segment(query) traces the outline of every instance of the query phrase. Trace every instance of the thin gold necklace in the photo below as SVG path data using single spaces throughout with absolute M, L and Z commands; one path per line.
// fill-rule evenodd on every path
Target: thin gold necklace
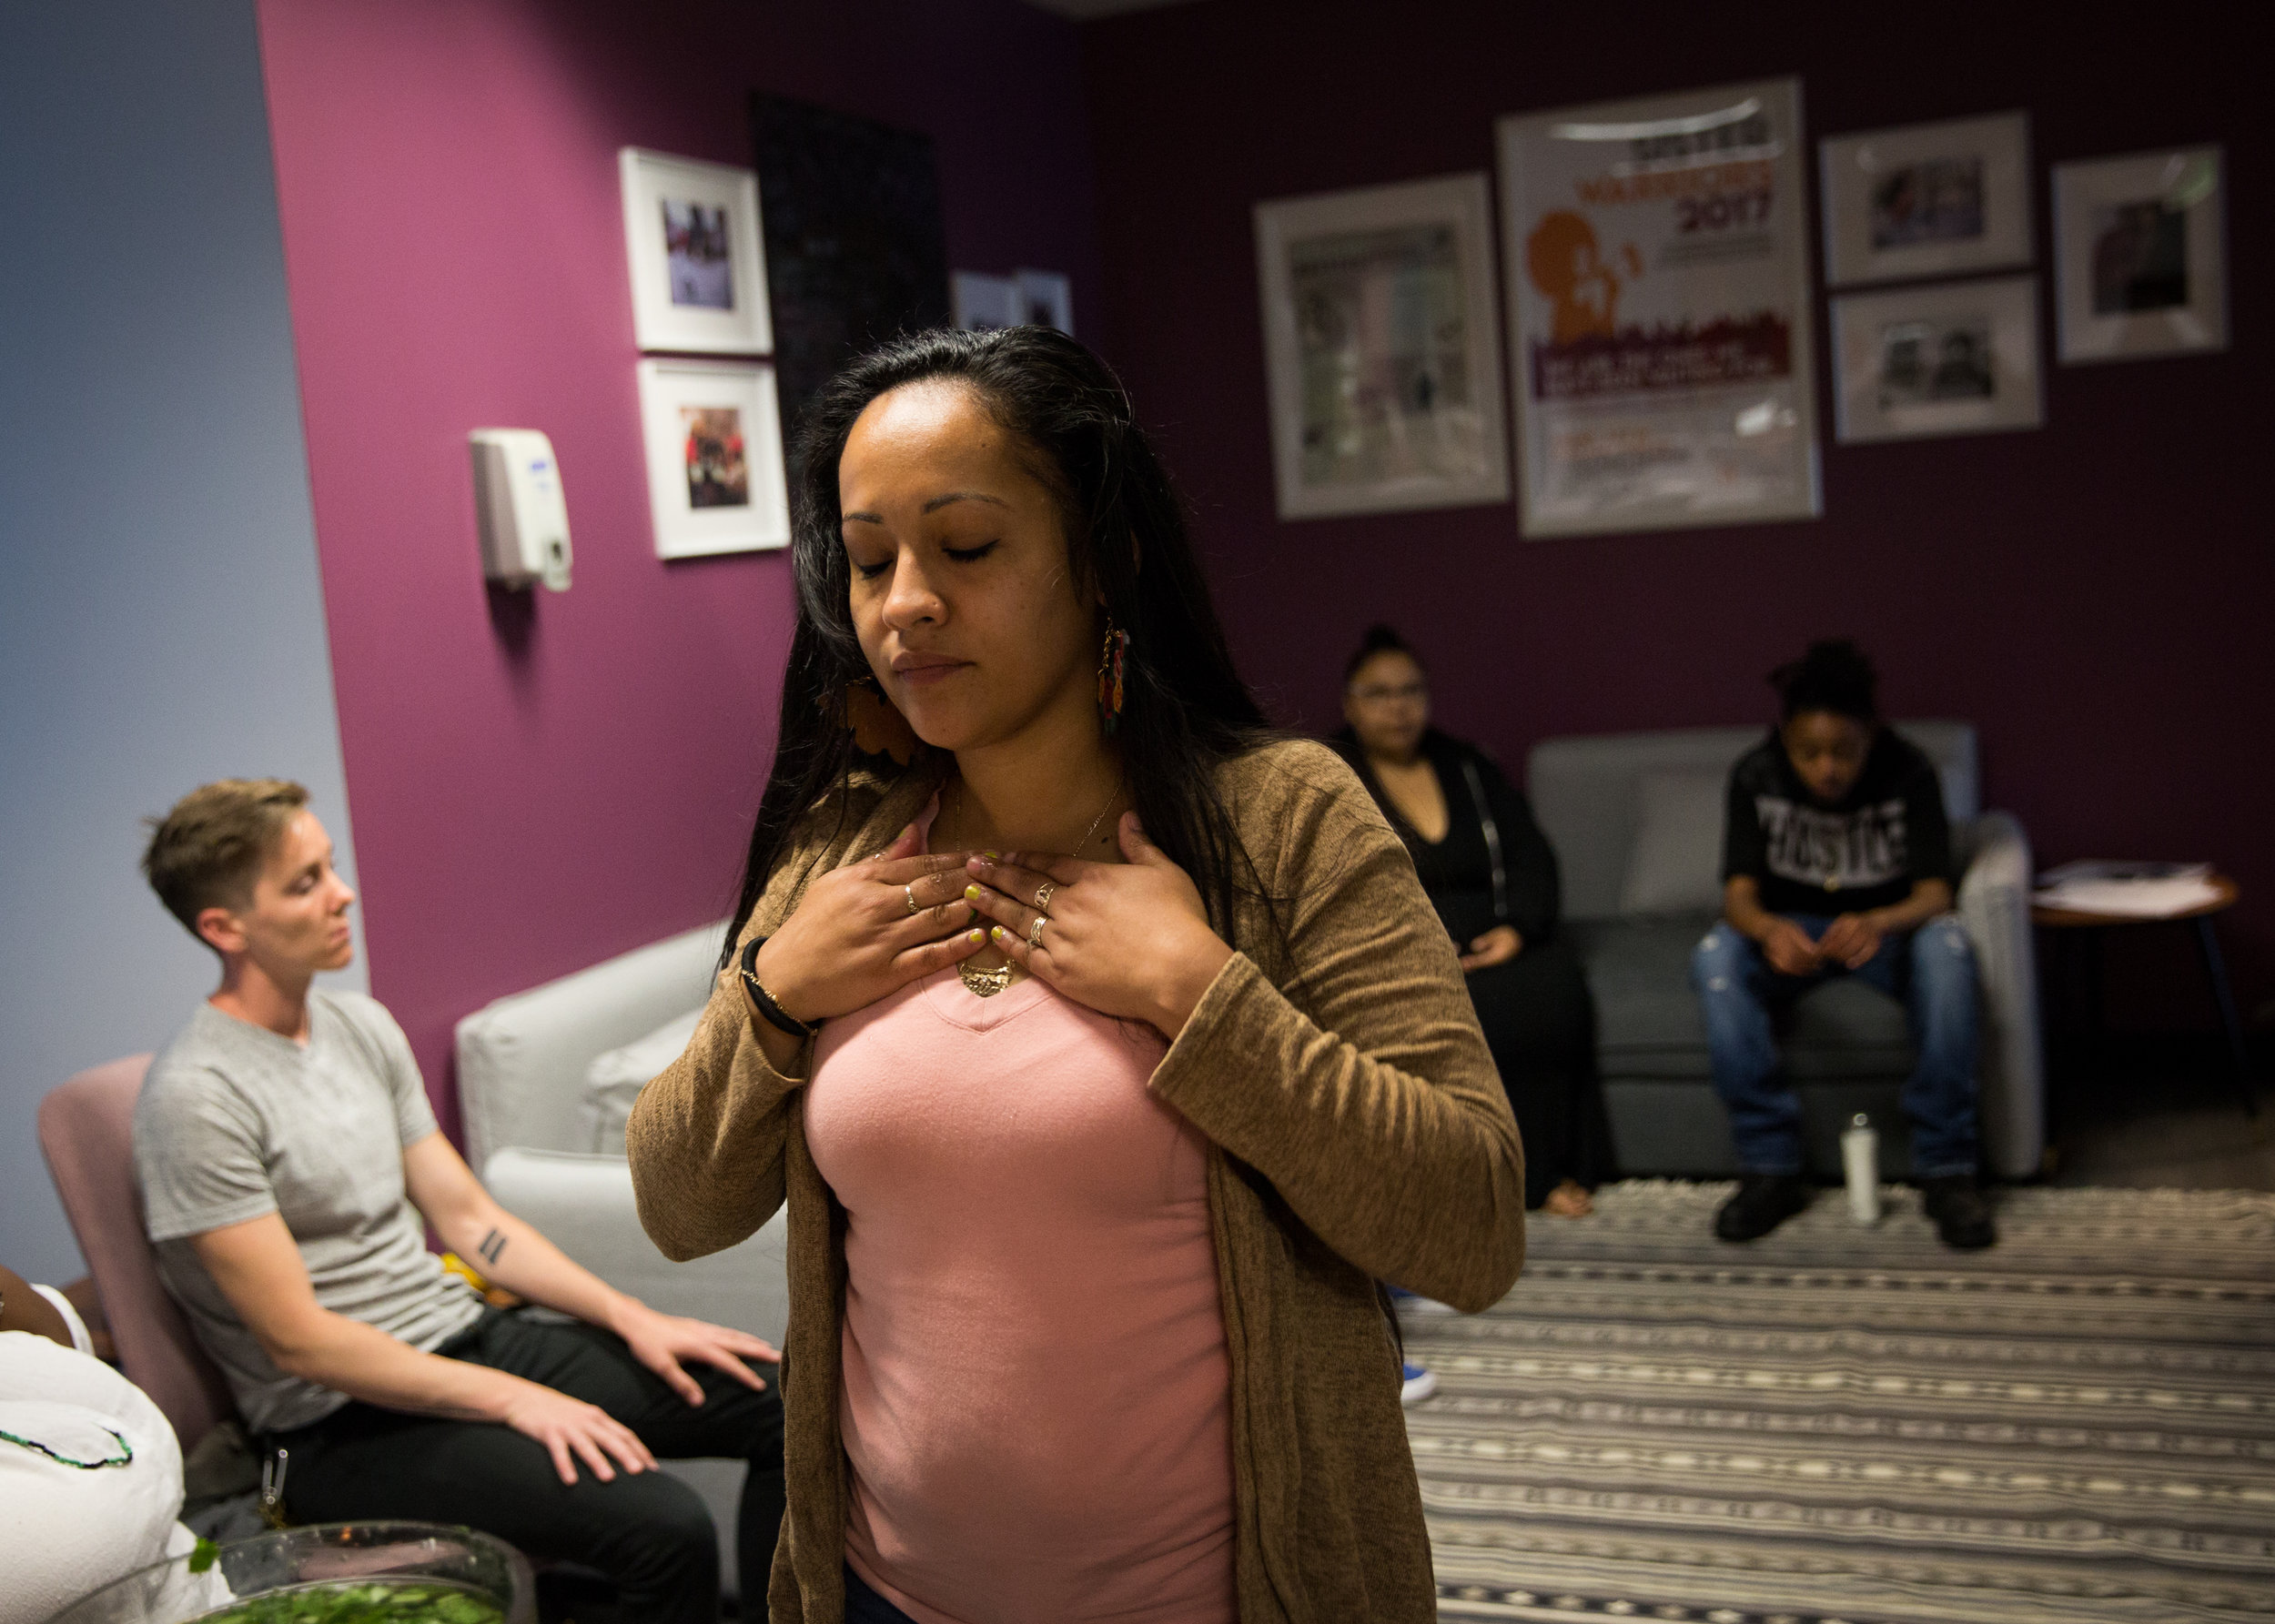
M 978 970 L 968 958 L 959 962 L 957 968 L 962 983 L 976 996 L 983 998 L 992 997 L 1010 986 L 1014 965 L 1006 954 L 1005 963 L 993 970 Z M 1118 779 L 1116 788 L 1074 848 L 1067 855 L 1077 858 L 1122 792 L 1122 785 Z M 960 822 L 961 800 L 961 778 L 955 786 L 956 795 L 954 812 Z

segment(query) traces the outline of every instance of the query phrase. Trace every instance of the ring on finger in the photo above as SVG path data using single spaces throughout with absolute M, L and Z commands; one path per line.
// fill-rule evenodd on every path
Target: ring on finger
M 1049 921 L 1048 916 L 1038 913 L 1029 928 L 1026 939 L 1030 951 L 1038 950 L 1041 945 L 1044 930 Z
M 904 886 L 908 913 L 913 916 L 920 913 L 923 910 L 914 895 L 913 882 Z
M 1046 912 L 1051 899 L 1057 888 L 1055 883 L 1046 881 L 1038 886 L 1034 897 L 1033 905 L 1037 912 Z

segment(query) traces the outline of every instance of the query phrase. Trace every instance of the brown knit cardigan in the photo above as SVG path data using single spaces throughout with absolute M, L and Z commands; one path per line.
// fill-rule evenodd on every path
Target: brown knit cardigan
M 1525 1237 L 1519 1135 L 1447 937 L 1399 840 L 1349 767 L 1322 745 L 1293 741 L 1261 747 L 1221 768 L 1218 781 L 1244 847 L 1279 908 L 1276 931 L 1260 905 L 1244 904 L 1227 933 L 1235 950 L 1153 1075 L 1150 1087 L 1209 1140 L 1207 1180 L 1230 1366 L 1237 1589 L 1242 1624 L 1425 1624 L 1436 1617 L 1430 1553 L 1400 1400 L 1400 1363 L 1372 1284 L 1380 1278 L 1474 1312 L 1500 1299 L 1519 1276 Z M 738 1243 L 788 1202 L 790 1319 L 784 1352 L 788 1510 L 771 1579 L 773 1624 L 840 1624 L 850 1476 L 839 1433 L 845 1214 L 816 1169 L 803 1131 L 803 1080 L 778 1074 L 752 1034 L 747 1002 L 732 970 L 722 974 L 688 1050 L 641 1094 L 626 1137 L 642 1225 L 666 1256 L 683 1261 Z M 875 855 L 923 808 L 941 772 L 922 759 L 895 778 L 856 775 L 842 822 L 833 802 L 815 822 L 836 835 L 804 840 L 774 873 L 744 935 L 770 933 L 790 914 L 813 873 Z

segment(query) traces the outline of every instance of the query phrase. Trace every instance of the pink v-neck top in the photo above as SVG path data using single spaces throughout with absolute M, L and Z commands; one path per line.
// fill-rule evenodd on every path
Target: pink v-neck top
M 1231 1624 L 1235 1619 L 1228 1367 L 1205 1181 L 1205 1140 L 1147 1087 L 1166 1047 L 1152 1029 L 1104 1017 L 1032 978 L 983 1001 L 950 968 L 822 1029 L 804 1115 L 814 1161 L 848 1214 L 841 1423 L 854 1485 L 844 1554 L 864 1580 L 922 1624 Z

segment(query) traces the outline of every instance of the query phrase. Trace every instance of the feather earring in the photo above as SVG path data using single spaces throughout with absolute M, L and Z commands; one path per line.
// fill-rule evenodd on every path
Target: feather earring
M 1115 627 L 1109 614 L 1097 673 L 1097 704 L 1102 716 L 1105 733 L 1110 737 L 1115 732 L 1125 704 L 1125 661 L 1130 638 L 1127 632 Z

